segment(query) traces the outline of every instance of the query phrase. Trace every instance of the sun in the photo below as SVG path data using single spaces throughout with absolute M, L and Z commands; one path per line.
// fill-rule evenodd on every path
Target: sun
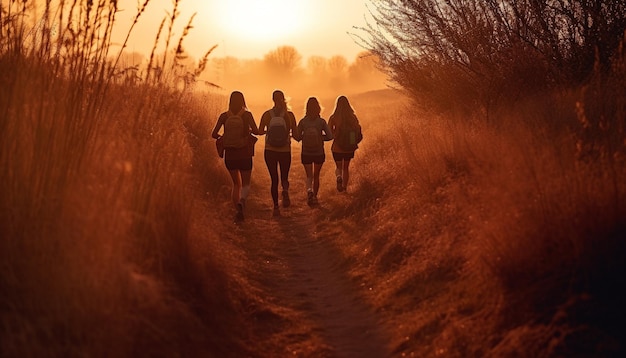
M 216 14 L 212 14 L 220 24 L 222 29 L 237 37 L 253 40 L 279 40 L 296 34 L 304 28 L 306 19 L 304 1 L 288 0 L 229 0 L 216 2 Z

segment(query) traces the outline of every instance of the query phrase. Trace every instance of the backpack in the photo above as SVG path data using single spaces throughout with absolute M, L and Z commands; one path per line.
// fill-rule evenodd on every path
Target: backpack
M 270 111 L 271 118 L 269 122 L 266 137 L 266 143 L 274 147 L 281 147 L 285 146 L 289 144 L 289 131 L 287 127 L 286 121 L 284 117 L 287 113 L 284 113 L 280 116 L 276 115 L 272 109 Z
M 340 148 L 347 151 L 354 151 L 358 148 L 358 144 L 362 139 L 362 134 L 360 125 L 357 123 L 340 128 L 339 132 L 337 136 L 336 140 Z
M 225 148 L 242 148 L 246 145 L 247 133 L 242 116 L 244 110 L 242 109 L 239 113 L 235 114 L 229 111 L 228 113 L 229 115 L 224 124 L 224 128 L 223 141 Z
M 304 119 L 302 123 L 303 123 L 303 127 L 302 142 L 303 149 L 307 149 L 310 151 L 317 151 L 321 147 L 323 147 L 323 138 L 321 133 L 321 129 L 319 125 L 319 118 L 312 121 L 309 119 Z

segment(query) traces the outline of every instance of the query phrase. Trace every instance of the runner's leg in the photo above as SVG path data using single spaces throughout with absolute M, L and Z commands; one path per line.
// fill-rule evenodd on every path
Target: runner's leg
M 290 169 L 291 161 L 291 152 L 286 152 L 281 154 L 280 152 L 281 156 L 279 160 L 282 191 L 283 207 L 289 207 L 291 202 L 290 203 L 289 191 L 288 193 L 289 187 L 289 180 L 288 178 Z
M 306 176 L 306 184 L 307 192 L 312 191 L 313 191 L 313 164 L 303 164 L 305 170 Z
M 236 209 L 237 207 L 238 202 L 239 204 L 240 198 L 241 182 L 239 170 L 229 170 L 229 173 L 231 177 L 233 185 L 232 188 L 231 195 L 231 199 L 233 204 Z
M 277 206 L 278 204 L 278 162 L 276 157 L 275 152 L 266 150 L 264 153 L 265 162 L 269 172 L 271 180 L 271 194 L 274 205 Z
M 316 197 L 319 190 L 320 184 L 320 174 L 323 163 L 314 163 L 313 166 L 313 192 Z
M 347 187 L 350 175 L 349 172 L 349 167 L 351 159 L 349 158 L 347 158 L 343 160 L 343 166 L 342 164 L 343 171 L 342 169 L 343 174 L 342 179 L 343 188 L 346 189 Z
M 333 152 L 333 157 L 336 167 L 335 171 L 336 179 L 336 188 L 339 192 L 343 191 L 343 173 L 342 173 L 344 161 L 339 157 L 340 154 Z
M 279 162 L 280 166 L 280 172 L 282 188 L 284 190 L 288 190 L 289 188 L 289 179 L 288 179 L 291 163 L 291 152 L 286 152 L 288 153 L 284 153 Z
M 247 198 L 250 190 L 251 174 L 252 170 L 242 170 L 241 172 L 242 186 L 240 199 L 244 204 L 245 206 L 245 201 Z

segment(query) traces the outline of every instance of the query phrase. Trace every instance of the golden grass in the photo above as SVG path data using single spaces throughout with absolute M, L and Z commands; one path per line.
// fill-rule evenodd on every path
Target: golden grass
M 444 118 L 424 114 L 408 107 L 395 113 L 387 110 L 376 117 L 385 124 L 373 126 L 365 134 L 367 140 L 354 164 L 357 188 L 352 206 L 335 208 L 333 218 L 353 218 L 356 228 L 354 237 L 340 237 L 345 253 L 356 265 L 354 277 L 373 287 L 372 300 L 385 316 L 394 333 L 393 350 L 399 356 L 556 356 L 582 352 L 586 354 L 611 354 L 622 351 L 620 330 L 623 272 L 626 172 L 623 159 L 623 136 L 616 132 L 596 130 L 592 143 L 599 154 L 592 159 L 580 155 L 581 136 L 578 131 L 581 113 L 576 111 L 582 101 L 603 111 L 585 114 L 604 119 L 614 127 L 624 123 L 624 100 L 616 86 L 609 95 L 602 89 L 610 105 L 601 105 L 602 97 L 588 97 L 592 85 L 566 94 L 547 94 L 491 114 L 499 117 L 492 121 Z M 580 342 L 581 335 L 592 337 Z
M 199 99 L 175 88 L 176 75 L 152 67 L 136 82 L 118 79 L 104 58 L 106 43 L 90 43 L 96 27 L 88 27 L 77 42 L 62 42 L 61 58 L 34 56 L 46 48 L 31 47 L 19 30 L 7 38 L 8 29 L 27 29 L 22 17 L 3 14 L 1 27 L 0 78 L 0 244 L 0 351 L 7 356 L 196 356 L 252 356 L 253 329 L 245 321 L 251 305 L 261 303 L 253 283 L 246 279 L 247 261 L 237 240 L 225 240 L 218 234 L 231 229 L 218 218 L 229 180 L 208 137 L 213 121 L 225 104 L 225 98 L 207 95 Z M 499 120 L 437 118 L 411 108 L 406 100 L 390 90 L 351 98 L 363 125 L 365 137 L 354 163 L 350 204 L 342 206 L 330 196 L 328 219 L 341 222 L 345 232 L 337 237 L 355 280 L 359 280 L 391 333 L 393 356 L 565 356 L 573 353 L 609 355 L 623 351 L 622 302 L 625 206 L 623 58 L 615 63 L 614 76 L 559 94 L 546 94 L 488 114 Z M 149 59 L 166 67 L 166 55 Z M 79 29 L 60 27 L 69 33 Z
M 2 338 L 0 350 L 7 356 L 130 356 L 215 355 L 244 354 L 237 341 L 245 334 L 223 323 L 237 322 L 236 303 L 229 300 L 228 275 L 221 264 L 229 257 L 215 252 L 217 232 L 194 224 L 199 218 L 198 198 L 218 196 L 222 169 L 208 152 L 208 120 L 216 117 L 224 99 L 216 98 L 200 102 L 167 83 L 127 82 L 118 86 L 113 65 L 106 60 L 109 32 L 117 9 L 114 1 L 84 6 L 78 1 L 57 10 L 59 37 L 44 29 L 39 43 L 29 43 L 27 17 L 31 10 L 12 3 L 3 12 L 1 52 L 0 57 L 0 106 L 1 120 L 0 175 L 0 275 Z M 90 25 L 76 28 L 68 19 L 73 17 Z M 51 12 L 53 5 L 48 3 L 42 23 Z M 167 74 L 163 68 L 159 78 L 165 79 Z

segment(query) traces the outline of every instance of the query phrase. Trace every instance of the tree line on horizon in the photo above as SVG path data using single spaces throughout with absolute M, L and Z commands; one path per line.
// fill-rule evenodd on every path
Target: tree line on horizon
M 378 89 L 385 86 L 387 75 L 380 67 L 380 62 L 377 55 L 367 50 L 362 51 L 351 61 L 341 55 L 336 55 L 329 57 L 314 55 L 305 59 L 294 46 L 284 45 L 267 52 L 262 58 L 242 59 L 232 56 L 218 57 L 212 58 L 207 56 L 199 61 L 187 56 L 179 56 L 176 64 L 179 80 L 188 85 L 206 84 L 212 87 L 230 87 L 243 82 L 269 82 L 291 83 L 297 81 L 320 87 L 331 87 L 339 91 L 350 88 L 371 89 Z M 123 52 L 118 67 L 124 75 L 126 80 L 141 79 L 140 71 L 145 71 L 147 63 L 147 57 L 141 53 L 133 52 Z
M 430 112 L 396 101 L 355 100 L 359 113 L 371 113 L 358 180 L 349 204 L 322 214 L 346 222 L 351 235 L 335 235 L 356 280 L 379 283 L 368 294 L 389 327 L 390 346 L 397 355 L 500 356 L 622 356 L 623 283 L 626 187 L 625 120 L 626 57 L 622 42 L 613 48 L 617 30 L 624 29 L 625 4 L 617 1 L 501 0 L 392 0 L 375 2 L 389 11 L 389 29 L 401 36 L 370 39 L 370 46 L 393 81 Z M 0 168 L 0 293 L 0 351 L 7 356 L 162 356 L 251 356 L 272 348 L 265 329 L 249 322 L 291 325 L 302 317 L 286 321 L 249 276 L 243 240 L 227 240 L 219 211 L 228 177 L 209 138 L 210 119 L 219 116 L 225 96 L 181 91 L 180 80 L 191 85 L 202 79 L 224 84 L 211 76 L 211 49 L 197 63 L 185 53 L 182 43 L 191 21 L 180 39 L 172 39 L 171 24 L 178 20 L 176 6 L 157 33 L 154 48 L 165 42 L 166 51 L 134 63 L 110 41 L 118 0 L 83 1 L 60 1 L 73 11 L 54 12 L 57 1 L 46 1 L 44 12 L 34 12 L 35 1 L 0 2 Z M 572 29 L 590 29 L 589 49 L 606 39 L 611 41 L 577 72 L 551 64 L 551 52 L 563 44 L 564 64 L 577 58 L 567 44 L 584 45 L 581 35 L 547 41 L 539 32 L 573 18 Z M 248 82 L 304 81 L 313 67 L 286 49 L 287 62 L 273 69 L 271 58 L 259 59 L 256 73 L 246 66 Z M 425 10 L 401 22 L 402 6 L 419 6 Z M 578 133 L 563 125 L 551 133 L 541 126 L 550 123 L 578 124 Z M 508 20 L 496 27 L 486 15 L 495 9 Z M 580 161 L 579 139 L 594 151 Z M 38 28 L 32 29 L 33 14 L 43 17 Z M 514 24 L 519 33 L 499 38 Z M 517 35 L 528 35 L 526 46 L 518 45 Z M 560 72 L 578 74 L 575 78 L 552 76 Z M 272 330 L 281 343 L 288 335 Z M 280 66 L 297 63 L 291 72 Z M 143 0 L 136 21 L 149 0 Z M 611 30 L 597 39 L 593 33 Z

